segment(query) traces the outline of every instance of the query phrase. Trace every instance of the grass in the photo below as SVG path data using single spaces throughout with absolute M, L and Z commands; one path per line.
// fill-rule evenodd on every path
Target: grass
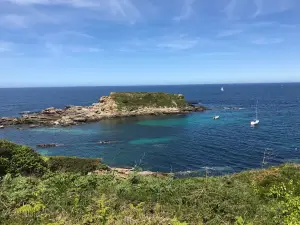
M 174 94 L 162 93 L 140 92 L 115 92 L 110 95 L 115 101 L 117 105 L 119 110 L 123 110 L 130 111 L 136 110 L 140 108 L 147 107 L 160 108 L 165 107 L 169 107 L 182 108 L 187 106 L 187 104 L 183 96 L 182 95 Z
M 8 174 L 2 180 L 0 186 L 0 221 L 4 224 L 120 224 L 124 225 L 129 224 L 207 224 L 299 224 L 300 190 L 300 175 L 299 166 L 293 165 L 285 165 L 264 170 L 253 171 L 222 177 L 194 178 L 181 179 L 133 175 L 125 179 L 119 178 L 111 173 L 104 175 L 84 175 L 73 173 L 49 173 L 40 178 L 32 177 L 13 177 Z
M 26 154 L 34 154 L 26 148 L 6 141 L 2 141 L 2 153 L 0 164 L 4 162 L 4 169 L 13 160 L 18 164 L 17 171 L 3 170 L 6 174 L 0 177 L 0 224 L 44 224 L 53 225 L 68 224 L 135 225 L 216 225 L 220 224 L 249 225 L 300 225 L 300 166 L 295 164 L 288 164 L 261 170 L 256 170 L 220 177 L 211 177 L 176 179 L 171 175 L 167 176 L 142 176 L 135 172 L 125 178 L 117 175 L 112 170 L 101 174 L 87 173 L 94 168 L 96 160 L 69 158 L 45 158 L 47 167 L 42 176 L 40 173 L 24 174 L 23 170 L 28 168 L 18 162 L 24 162 L 23 155 L 19 155 L 22 148 Z M 40 164 L 32 164 L 32 162 L 39 162 L 36 157 L 26 164 L 34 171 L 34 166 L 40 168 Z M 79 168 L 83 168 L 87 171 L 82 172 Z M 9 153 L 12 148 L 12 155 Z

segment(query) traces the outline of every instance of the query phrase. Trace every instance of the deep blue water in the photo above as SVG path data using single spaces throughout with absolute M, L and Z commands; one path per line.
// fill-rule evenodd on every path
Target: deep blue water
M 139 165 L 145 169 L 157 171 L 178 171 L 195 170 L 202 171 L 208 166 L 213 173 L 226 173 L 235 172 L 251 168 L 260 168 L 265 150 L 269 149 L 266 153 L 265 161 L 270 165 L 279 164 L 286 161 L 299 162 L 300 156 L 300 84 L 240 84 L 238 85 L 224 85 L 225 92 L 220 91 L 221 85 L 162 86 L 116 87 L 87 87 L 65 88 L 40 88 L 0 89 L 0 116 L 17 116 L 20 111 L 38 111 L 48 107 L 63 107 L 67 105 L 88 105 L 98 101 L 101 96 L 107 95 L 112 91 L 159 91 L 184 94 L 187 100 L 196 100 L 213 109 L 204 113 L 195 113 L 184 116 L 146 117 L 106 120 L 101 122 L 66 128 L 45 128 L 18 130 L 13 128 L 0 130 L 0 137 L 19 143 L 26 144 L 34 147 L 38 144 L 49 143 L 59 143 L 65 145 L 61 147 L 36 150 L 45 155 L 63 155 L 85 157 L 102 157 L 106 163 L 112 166 L 130 166 Z M 255 108 L 256 100 L 258 100 L 258 110 L 261 123 L 257 128 L 251 128 L 249 123 L 255 116 Z M 100 145 L 96 143 L 101 140 L 114 140 L 118 142 L 110 145 Z M 224 107 L 237 107 L 242 109 L 238 110 L 224 109 Z M 215 115 L 220 115 L 221 119 L 216 121 L 211 118 Z

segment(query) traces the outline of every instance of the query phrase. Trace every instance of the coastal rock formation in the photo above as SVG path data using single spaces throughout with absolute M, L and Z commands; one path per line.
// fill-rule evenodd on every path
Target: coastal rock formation
M 22 114 L 22 117 L 12 118 L 4 117 L 0 118 L 0 126 L 5 127 L 15 125 L 28 125 L 32 128 L 40 126 L 69 126 L 89 122 L 97 121 L 108 118 L 127 117 L 133 116 L 152 115 L 184 114 L 192 112 L 201 112 L 207 109 L 206 107 L 189 105 L 185 100 L 183 94 L 152 93 L 144 92 L 129 92 L 121 93 L 113 92 L 108 96 L 104 96 L 99 99 L 98 103 L 95 103 L 90 106 L 67 106 L 63 109 L 58 109 L 53 107 L 47 108 L 39 112 L 27 114 Z
M 50 143 L 52 144 L 38 144 L 37 147 L 40 148 L 49 148 L 62 146 L 64 145 L 58 144 Z
M 147 176 L 162 177 L 166 177 L 170 175 L 169 173 L 156 172 L 148 171 L 134 171 L 134 168 L 110 168 L 109 166 L 109 169 L 101 170 L 97 170 L 92 173 L 97 174 L 110 174 L 112 173 L 117 176 L 121 178 L 127 178 L 133 174 L 135 174 L 143 176 Z M 90 174 L 92 174 L 91 172 Z

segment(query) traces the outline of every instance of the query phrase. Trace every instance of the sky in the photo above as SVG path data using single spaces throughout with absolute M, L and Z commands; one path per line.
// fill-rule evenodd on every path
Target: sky
M 300 82 L 300 0 L 294 0 L 0 0 L 0 87 L 74 86 L 187 84 L 275 82 Z

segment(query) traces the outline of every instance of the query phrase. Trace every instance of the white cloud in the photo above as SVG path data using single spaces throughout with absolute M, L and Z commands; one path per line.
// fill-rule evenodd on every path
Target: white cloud
M 266 45 L 275 44 L 279 44 L 283 42 L 284 40 L 281 38 L 258 38 L 260 39 L 253 40 L 252 43 L 258 45 Z
M 0 53 L 3 52 L 1 53 L 5 52 L 9 52 L 13 51 L 13 49 L 14 43 L 5 41 L 1 41 L 0 39 Z
M 75 9 L 84 9 L 95 12 L 99 12 L 96 14 L 98 18 L 119 20 L 121 19 L 130 21 L 132 23 L 139 19 L 142 16 L 139 10 L 132 0 L 4 0 L 18 6 L 46 6 L 50 7 L 59 5 L 60 6 L 64 6 L 71 7 Z M 83 13 L 77 16 L 81 17 L 88 14 Z
M 162 48 L 170 49 L 175 50 L 185 50 L 190 49 L 194 47 L 198 44 L 198 40 L 177 40 L 167 43 L 161 43 L 157 45 L 157 47 Z
M 42 25 L 47 24 L 60 24 L 64 22 L 72 19 L 68 13 L 62 14 L 57 13 L 53 11 L 53 12 L 50 13 L 42 10 L 39 10 L 33 7 L 25 7 L 17 6 L 11 7 L 11 6 L 7 8 L 10 10 L 5 10 L 0 8 L 0 26 L 3 27 L 10 29 L 14 29 L 31 28 L 32 26 L 42 24 Z
M 46 50 L 50 53 L 57 56 L 74 53 L 98 53 L 104 50 L 101 49 L 96 47 L 89 46 L 73 45 L 65 45 L 46 42 L 45 45 Z
M 47 34 L 39 37 L 37 38 L 42 39 L 48 42 L 58 42 L 67 44 L 71 42 L 80 42 L 84 41 L 91 40 L 95 39 L 95 37 L 91 35 L 84 32 L 72 30 L 63 30 L 65 31 L 61 31 L 53 33 Z
M 297 1 L 298 0 L 254 0 L 254 2 L 256 6 L 256 11 L 254 15 L 254 17 L 255 17 L 262 14 L 269 14 L 278 12 L 282 12 L 290 9 L 293 8 Z
M 197 38 L 190 38 L 185 35 L 179 35 L 179 37 L 178 38 L 174 37 L 176 38 L 163 37 L 164 40 L 158 41 L 159 42 L 156 46 L 156 47 L 164 49 L 175 50 L 175 51 L 186 50 L 191 49 L 197 46 L 199 42 L 199 39 Z
M 270 14 L 287 11 L 297 6 L 299 6 L 299 1 L 297 0 L 230 0 L 226 6 L 225 5 L 224 11 L 229 19 L 240 19 L 245 18 L 256 17 L 262 15 Z
M 234 52 L 230 51 L 226 52 L 227 51 L 221 52 L 215 51 L 217 52 L 204 52 L 197 55 L 202 56 L 225 56 L 234 55 L 238 54 L 238 52 Z
M 5 14 L 1 16 L 0 17 L 0 25 L 8 27 L 21 28 L 26 28 L 27 26 L 27 21 L 26 17 L 25 17 L 21 15 L 13 14 Z
M 239 29 L 234 29 L 232 30 L 225 30 L 218 33 L 217 37 L 221 38 L 223 37 L 227 37 L 239 34 L 243 32 L 243 30 Z
M 195 0 L 184 0 L 184 3 L 182 11 L 180 16 L 175 17 L 174 20 L 177 21 L 181 21 L 187 19 L 192 15 L 194 11 L 193 10 L 193 5 L 195 2 Z
M 98 53 L 104 50 L 102 50 L 102 49 L 94 47 L 88 47 L 76 46 L 72 46 L 65 49 L 68 51 L 69 50 L 70 52 L 77 53 Z

